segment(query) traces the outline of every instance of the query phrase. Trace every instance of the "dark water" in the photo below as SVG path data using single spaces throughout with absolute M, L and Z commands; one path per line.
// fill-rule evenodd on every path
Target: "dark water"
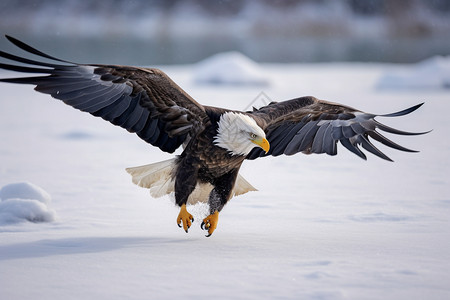
M 272 37 L 246 37 L 245 39 L 228 37 L 180 38 L 151 38 L 147 40 L 135 38 L 113 38 L 109 37 L 99 38 L 48 36 L 34 36 L 30 34 L 15 36 L 49 54 L 65 59 L 85 63 L 97 63 L 139 65 L 184 64 L 197 62 L 215 53 L 234 50 L 241 52 L 258 62 L 300 63 L 305 62 L 323 62 L 346 61 L 412 63 L 436 55 L 450 55 L 450 42 L 441 38 L 428 37 L 424 38 L 380 39 L 376 40 L 372 39 L 328 38 L 299 38 L 291 39 Z M 5 38 L 0 38 L 0 49 L 23 53 L 13 48 Z

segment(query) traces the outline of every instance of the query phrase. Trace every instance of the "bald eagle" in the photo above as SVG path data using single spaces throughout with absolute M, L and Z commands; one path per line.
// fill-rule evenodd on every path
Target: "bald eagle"
M 395 117 L 408 114 L 420 107 L 423 103 L 395 113 L 380 115 L 368 113 L 346 106 L 321 100 L 308 96 L 281 102 L 273 102 L 259 109 L 244 112 L 202 105 L 198 103 L 159 69 L 114 65 L 80 64 L 52 57 L 10 36 L 5 36 L 11 43 L 25 51 L 51 61 L 34 60 L 0 51 L 0 56 L 21 65 L 0 63 L 2 69 L 42 75 L 0 79 L 1 82 L 35 85 L 35 91 L 48 94 L 77 109 L 102 118 L 133 133 L 148 143 L 170 153 L 182 146 L 183 152 L 173 159 L 148 165 L 126 169 L 135 184 L 150 189 L 151 195 L 157 197 L 173 193 L 180 210 L 176 223 L 187 232 L 194 221 L 193 217 L 187 210 L 186 205 L 201 201 L 209 203 L 210 214 L 200 224 L 209 237 L 217 227 L 219 213 L 227 202 L 233 197 L 256 189 L 238 174 L 243 161 L 267 156 L 292 155 L 298 153 L 324 153 L 336 156 L 338 142 L 359 157 L 366 159 L 365 155 L 358 146 L 386 160 L 391 160 L 373 145 L 371 139 L 398 150 L 409 152 L 415 152 L 391 141 L 379 133 L 376 129 L 395 134 L 406 135 L 423 134 L 401 131 L 377 122 L 374 117 Z

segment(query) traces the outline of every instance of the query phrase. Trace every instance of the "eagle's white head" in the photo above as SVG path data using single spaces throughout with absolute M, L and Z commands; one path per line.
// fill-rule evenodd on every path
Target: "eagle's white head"
M 232 112 L 226 112 L 221 116 L 218 124 L 219 126 L 217 131 L 218 133 L 214 139 L 214 144 L 227 150 L 234 155 L 248 155 L 252 149 L 257 146 L 263 149 L 267 153 L 270 147 L 269 143 L 266 138 L 265 132 L 257 124 L 254 119 L 244 114 Z

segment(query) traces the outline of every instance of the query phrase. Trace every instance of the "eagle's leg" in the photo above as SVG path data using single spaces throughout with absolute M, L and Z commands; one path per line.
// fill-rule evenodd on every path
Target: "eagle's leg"
M 203 220 L 201 227 L 203 230 L 208 230 L 208 235 L 205 236 L 210 237 L 216 228 L 218 223 L 219 212 L 217 209 L 216 211 L 205 218 Z
M 210 207 L 210 215 L 205 218 L 201 224 L 201 228 L 208 231 L 207 237 L 211 236 L 217 227 L 218 221 L 219 213 L 231 197 L 231 193 L 233 189 L 237 176 L 239 169 L 239 167 L 231 172 L 224 175 L 220 177 L 216 180 L 214 189 L 211 191 L 208 202 Z
M 178 168 L 176 177 L 175 182 L 175 198 L 176 204 L 180 206 L 181 208 L 177 218 L 177 223 L 180 228 L 183 227 L 183 228 L 187 234 L 188 230 L 194 221 L 193 216 L 188 212 L 186 208 L 186 204 L 190 194 L 194 191 L 197 181 L 197 169 L 193 166 L 194 164 L 190 161 L 188 161 L 179 157 L 177 162 Z
M 194 221 L 194 219 L 192 215 L 188 212 L 186 208 L 186 204 L 183 204 L 181 207 L 179 214 L 177 218 L 177 223 L 180 228 L 182 227 L 181 224 L 182 222 L 183 226 L 183 228 L 187 234 L 188 230 Z

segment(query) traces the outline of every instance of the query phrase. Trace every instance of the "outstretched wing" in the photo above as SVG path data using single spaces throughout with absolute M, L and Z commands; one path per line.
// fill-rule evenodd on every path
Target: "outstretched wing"
M 102 118 L 131 132 L 135 133 L 143 140 L 167 152 L 173 152 L 185 141 L 187 137 L 203 127 L 203 121 L 206 116 L 203 106 L 196 102 L 164 73 L 160 70 L 125 66 L 105 65 L 90 65 L 74 63 L 55 58 L 39 51 L 14 38 L 6 36 L 10 42 L 29 53 L 52 60 L 51 63 L 28 59 L 0 51 L 0 56 L 22 65 L 0 63 L 0 68 L 20 72 L 36 74 L 48 74 L 41 76 L 0 79 L 0 82 L 5 82 L 36 85 L 35 90 L 52 96 L 75 108 Z
M 278 103 L 272 103 L 260 109 L 249 113 L 263 127 L 271 147 L 267 154 L 260 148 L 253 149 L 246 158 L 251 159 L 269 155 L 277 156 L 282 154 L 291 155 L 299 152 L 308 153 L 326 153 L 330 155 L 336 155 L 338 141 L 346 148 L 365 160 L 367 156 L 360 150 L 359 146 L 381 158 L 391 161 L 391 159 L 373 145 L 370 138 L 394 149 L 410 152 L 417 152 L 401 146 L 393 142 L 379 133 L 376 129 L 395 134 L 406 135 L 416 135 L 424 133 L 412 133 L 398 130 L 377 122 L 374 117 L 393 117 L 406 115 L 418 109 L 423 103 L 396 113 L 381 115 L 367 113 L 342 105 L 324 101 L 311 97 L 303 97 Z

